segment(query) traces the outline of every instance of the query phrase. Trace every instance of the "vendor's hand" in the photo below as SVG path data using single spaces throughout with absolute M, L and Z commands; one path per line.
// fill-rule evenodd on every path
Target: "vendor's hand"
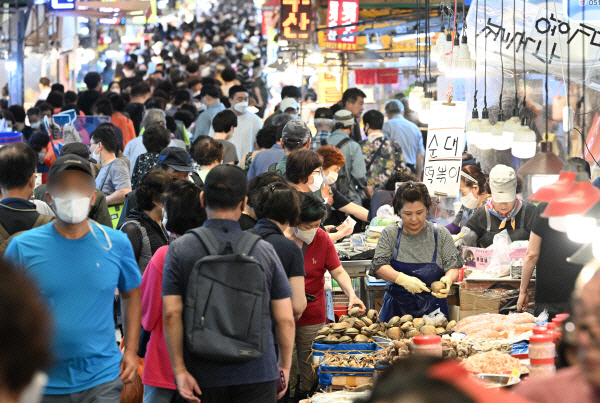
M 439 298 L 447 298 L 449 294 L 450 288 L 446 288 L 441 290 L 437 293 L 433 292 L 431 293 L 434 297 Z
M 359 315 L 363 316 L 366 312 L 366 307 L 362 301 L 355 295 L 354 295 L 349 298 L 348 309 L 349 310 L 357 305 L 360 309 Z
M 527 291 L 525 292 L 520 292 L 517 303 L 517 312 L 526 312 L 528 308 L 529 298 Z
M 450 277 L 446 276 L 443 276 L 440 280 L 440 282 L 444 283 L 446 285 L 446 289 L 449 290 L 451 287 L 453 283 L 453 281 Z
M 427 292 L 431 292 L 429 288 L 422 281 L 415 277 L 407 275 L 403 273 L 400 273 L 395 282 L 396 284 L 401 286 L 405 288 L 409 292 L 414 294 L 423 292 L 423 291 Z
M 329 225 L 324 227 L 326 232 L 328 233 L 332 232 L 330 231 L 332 230 L 336 227 L 333 225 Z
M 337 227 L 337 233 L 342 235 L 343 236 L 347 236 L 352 234 L 354 229 L 352 226 L 350 226 L 346 221 Z

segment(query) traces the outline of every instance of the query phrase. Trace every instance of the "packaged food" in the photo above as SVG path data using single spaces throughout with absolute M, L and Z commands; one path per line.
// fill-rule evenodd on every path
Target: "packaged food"
M 538 334 L 530 337 L 529 342 L 529 355 L 530 359 L 554 359 L 556 352 L 554 341 L 554 338 L 552 334 Z
M 443 353 L 443 348 L 441 342 L 441 337 L 438 335 L 421 335 L 413 338 L 413 344 L 414 342 L 413 351 L 415 354 L 435 356 L 436 357 L 442 357 Z

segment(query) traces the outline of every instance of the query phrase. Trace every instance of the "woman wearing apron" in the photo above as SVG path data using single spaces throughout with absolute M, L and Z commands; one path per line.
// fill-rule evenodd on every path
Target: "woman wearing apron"
M 448 307 L 445 299 L 451 286 L 458 278 L 458 268 L 462 267 L 463 261 L 461 255 L 455 247 L 452 237 L 447 229 L 425 220 L 432 203 L 426 186 L 421 183 L 409 182 L 402 185 L 396 193 L 393 202 L 394 211 L 402 218 L 402 223 L 389 226 L 383 230 L 376 249 L 372 268 L 376 275 L 386 281 L 386 291 L 380 313 L 380 320 L 387 321 L 395 316 L 411 315 L 415 317 L 421 317 L 434 311 L 439 308 L 448 318 Z M 429 288 L 434 281 L 443 281 L 447 287 L 438 293 L 432 293 Z
M 512 241 L 529 240 L 530 232 L 535 216 L 535 206 L 518 198 L 517 179 L 514 169 L 504 165 L 497 165 L 490 171 L 490 185 L 492 198 L 473 213 L 461 231 L 462 237 L 457 244 L 461 245 L 486 248 L 493 244 L 494 236 L 506 229 Z

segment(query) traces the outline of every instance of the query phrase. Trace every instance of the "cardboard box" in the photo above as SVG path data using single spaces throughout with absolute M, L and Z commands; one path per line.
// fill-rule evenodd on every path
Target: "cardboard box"
M 463 282 L 460 289 L 460 319 L 470 316 L 486 313 L 498 313 L 500 304 L 506 300 L 507 296 L 503 291 L 507 290 L 493 290 L 491 293 L 486 290 L 471 290 L 465 288 L 466 284 Z
M 488 267 L 491 262 L 493 251 L 489 249 L 479 248 L 473 247 L 463 246 L 463 258 L 465 262 L 466 267 L 478 270 L 484 270 Z

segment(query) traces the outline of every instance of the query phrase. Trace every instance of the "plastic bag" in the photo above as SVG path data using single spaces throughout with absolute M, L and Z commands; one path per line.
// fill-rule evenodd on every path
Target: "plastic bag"
M 503 230 L 498 234 L 494 236 L 493 244 L 488 248 L 493 250 L 493 252 L 489 266 L 486 268 L 485 272 L 488 273 L 497 278 L 507 276 L 510 274 L 510 269 L 511 261 L 510 254 L 511 250 L 510 245 L 512 242 L 508 234 L 507 230 Z
M 536 325 L 544 325 L 548 323 L 548 319 L 549 317 L 547 309 L 544 309 L 544 310 L 539 316 L 535 318 L 535 321 Z
M 425 321 L 426 325 L 431 325 L 437 327 L 439 327 L 446 319 L 445 315 L 441 312 L 440 308 L 439 308 L 429 314 L 422 316 Z
M 394 223 L 400 221 L 400 217 L 394 213 L 394 210 L 392 206 L 386 204 L 386 205 L 381 206 L 377 211 L 376 218 L 379 219 L 387 219 L 385 225 L 389 225 Z M 376 225 L 380 225 L 382 224 L 378 224 Z

